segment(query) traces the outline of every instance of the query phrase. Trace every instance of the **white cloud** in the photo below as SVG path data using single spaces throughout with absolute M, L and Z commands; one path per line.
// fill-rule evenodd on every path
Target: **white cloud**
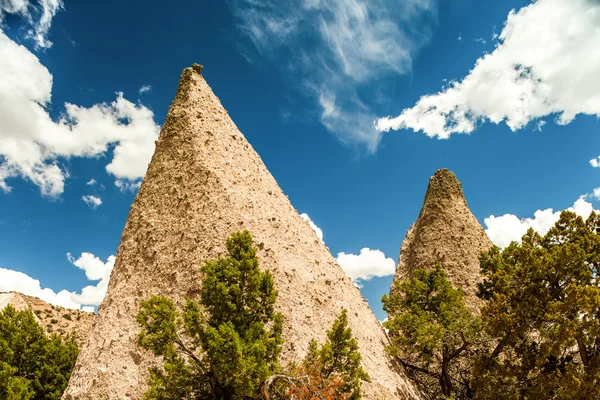
M 555 115 L 557 124 L 568 124 L 579 114 L 600 116 L 600 59 L 597 55 L 600 41 L 600 2 L 583 0 L 538 0 L 519 10 L 510 12 L 493 52 L 478 59 L 473 68 L 465 78 L 436 94 L 421 97 L 414 107 L 403 110 L 399 116 L 394 118 L 387 117 L 376 121 L 376 128 L 381 132 L 400 129 L 410 129 L 422 132 L 431 137 L 446 139 L 455 133 L 471 133 L 480 122 L 506 123 L 511 130 L 515 131 L 540 118 Z
M 101 205 L 102 204 L 102 200 L 98 197 L 93 195 L 85 195 L 81 197 L 83 198 L 82 199 L 90 208 L 94 209 Z
M 141 95 L 146 93 L 151 92 L 152 88 L 152 86 L 150 85 L 142 85 L 139 90 L 139 94 Z
M 592 167 L 596 168 L 600 167 L 600 157 L 596 157 L 598 158 L 591 159 L 589 162 Z
M 97 183 L 95 179 L 93 178 L 92 178 L 85 184 L 88 185 L 92 185 L 92 186 L 96 184 Z
M 538 120 L 536 123 L 536 130 L 540 132 L 542 131 L 542 127 L 547 123 L 543 120 Z
M 140 188 L 141 184 L 141 180 L 135 181 L 131 181 L 119 179 L 116 179 L 114 183 L 117 188 L 122 192 L 130 191 L 134 191 Z
M 58 121 L 53 121 L 45 108 L 50 105 L 52 85 L 52 75 L 28 49 L 14 42 L 0 30 L 0 77 L 0 121 L 0 189 L 11 190 L 6 179 L 20 177 L 38 185 L 43 196 L 55 197 L 63 193 L 65 180 L 69 175 L 60 162 L 71 157 L 96 157 L 104 155 L 112 149 L 112 158 L 106 167 L 107 172 L 124 182 L 135 183 L 143 177 L 154 150 L 154 142 L 159 132 L 159 127 L 154 121 L 152 111 L 143 105 L 130 102 L 119 92 L 114 102 L 98 104 L 88 108 L 66 103 L 64 112 Z
M 22 16 L 32 28 L 28 31 L 27 36 L 35 42 L 36 49 L 50 48 L 53 44 L 46 38 L 50 29 L 53 18 L 60 9 L 63 8 L 63 0 L 39 0 L 37 6 L 28 0 L 0 0 L 0 25 L 5 19 L 7 14 L 16 14 Z
M 93 286 L 87 286 L 79 293 L 62 290 L 57 293 L 51 289 L 41 287 L 40 281 L 18 271 L 0 268 L 0 292 L 5 291 L 16 291 L 31 296 L 37 297 L 51 304 L 72 309 L 81 309 L 85 311 L 93 311 L 95 307 L 99 306 L 105 296 L 111 271 L 114 267 L 115 257 L 110 255 L 105 263 L 92 254 L 84 252 L 78 259 L 74 259 L 68 252 L 67 257 L 72 264 L 85 271 L 87 278 L 92 281 L 99 281 L 97 285 Z
M 521 237 L 531 228 L 543 235 L 558 221 L 561 211 L 555 211 L 551 208 L 535 211 L 533 218 L 519 218 L 511 213 L 496 217 L 492 215 L 484 220 L 486 227 L 486 232 L 494 244 L 502 248 L 506 247 L 513 241 L 520 241 Z M 590 215 L 593 210 L 592 204 L 586 200 L 586 196 L 582 196 L 570 207 L 567 210 L 574 212 L 586 219 Z M 594 196 L 596 196 L 596 190 L 594 190 Z M 600 195 L 600 189 L 597 194 Z
M 379 250 L 372 250 L 368 248 L 363 248 L 359 255 L 349 254 L 342 252 L 338 253 L 336 260 L 347 276 L 351 278 L 354 285 L 359 288 L 363 286 L 361 281 L 365 280 L 369 280 L 374 277 L 381 277 L 395 274 L 395 262 L 390 258 L 386 258 L 383 252 Z M 299 216 L 309 223 L 310 227 L 314 230 L 318 238 L 324 243 L 322 230 L 316 225 L 305 212 Z
M 96 310 L 94 306 L 82 306 L 81 309 L 82 311 L 87 312 L 94 313 Z
M 78 259 L 74 259 L 70 253 L 67 253 L 67 257 L 72 264 L 85 271 L 87 278 L 92 281 L 99 281 L 97 285 L 93 286 L 87 286 L 83 288 L 81 294 L 73 294 L 73 300 L 81 304 L 99 306 L 106 294 L 109 278 L 115 262 L 115 256 L 109 256 L 106 263 L 91 253 L 83 252 Z
M 389 0 L 303 0 L 299 1 L 281 0 L 234 0 L 230 4 L 241 31 L 248 36 L 261 56 L 271 57 L 289 79 L 299 83 L 299 91 L 313 98 L 324 126 L 346 144 L 365 146 L 369 152 L 375 152 L 382 135 L 374 129 L 372 122 L 375 117 L 369 100 L 384 104 L 388 95 L 385 91 L 379 91 L 383 79 L 411 72 L 412 55 L 430 36 L 429 28 L 436 13 L 437 0 L 407 0 L 400 2 Z
M 594 189 L 592 195 L 596 200 L 600 200 L 600 187 Z
M 374 277 L 383 277 L 395 274 L 396 265 L 393 259 L 386 257 L 384 253 L 379 250 L 372 250 L 368 248 L 363 248 L 359 255 L 349 254 L 342 252 L 338 253 L 337 258 L 337 262 L 347 275 L 355 282 L 358 280 L 368 280 Z
M 51 304 L 73 309 L 79 309 L 80 304 L 72 300 L 72 293 L 64 290 L 57 293 L 50 289 L 41 287 L 39 280 L 34 279 L 21 272 L 7 269 L 0 267 L 0 291 L 17 291 L 26 295 L 37 297 Z
M 310 226 L 315 232 L 320 241 L 324 243 L 323 240 L 323 233 L 321 229 L 314 223 L 306 213 L 302 213 L 304 214 L 300 214 L 300 217 L 308 222 Z

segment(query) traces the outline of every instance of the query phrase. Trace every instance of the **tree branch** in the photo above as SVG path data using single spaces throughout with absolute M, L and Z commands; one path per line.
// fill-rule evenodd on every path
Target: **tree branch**
M 180 347 L 182 352 L 187 355 L 191 358 L 198 364 L 202 364 L 202 361 L 190 350 L 185 346 L 178 332 L 176 332 L 177 337 L 174 342 L 176 344 Z

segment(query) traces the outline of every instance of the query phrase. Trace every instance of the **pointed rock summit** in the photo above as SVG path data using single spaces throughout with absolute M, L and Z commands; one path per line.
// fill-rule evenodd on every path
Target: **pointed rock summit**
M 202 76 L 202 66 L 195 65 L 183 71 L 175 99 L 170 107 L 145 178 L 133 203 L 122 236 L 106 297 L 99 310 L 98 319 L 86 344 L 82 349 L 63 399 L 140 399 L 147 387 L 148 367 L 156 365 L 157 359 L 137 346 L 136 337 L 140 329 L 135 320 L 140 302 L 156 294 L 168 295 L 181 305 L 185 297 L 198 295 L 201 277 L 200 268 L 205 260 L 226 255 L 225 241 L 233 232 L 246 229 L 253 235 L 261 266 L 272 271 L 279 294 L 277 307 L 285 317 L 283 362 L 303 357 L 312 336 L 323 342 L 326 331 L 345 306 L 348 310 L 349 322 L 359 344 L 364 367 L 373 381 L 362 386 L 366 399 L 419 399 L 418 393 L 404 375 L 390 365 L 384 350 L 387 338 L 367 303 L 305 220 L 300 217 L 254 150 L 237 128 Z
M 408 231 L 401 247 L 399 260 L 392 288 L 396 282 L 411 278 L 416 269 L 424 268 L 428 269 L 440 263 L 455 287 L 461 287 L 465 293 L 465 300 L 470 309 L 476 310 L 480 300 L 476 297 L 477 283 L 481 281 L 478 257 L 481 251 L 486 251 L 492 247 L 492 243 L 482 227 L 469 209 L 463 194 L 462 185 L 453 173 L 447 169 L 439 169 L 430 179 L 423 206 L 416 221 Z

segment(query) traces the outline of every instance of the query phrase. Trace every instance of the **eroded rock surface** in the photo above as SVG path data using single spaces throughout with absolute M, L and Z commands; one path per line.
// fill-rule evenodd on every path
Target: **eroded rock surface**
M 184 296 L 197 296 L 201 278 L 199 269 L 203 261 L 225 255 L 225 241 L 234 231 L 248 229 L 254 237 L 262 267 L 272 271 L 279 293 L 277 308 L 285 317 L 285 336 L 284 362 L 303 357 L 312 336 L 322 341 L 328 328 L 344 306 L 348 309 L 350 324 L 359 343 L 365 370 L 371 375 L 372 383 L 363 386 L 366 399 L 418 399 L 418 393 L 403 374 L 393 369 L 385 354 L 386 336 L 367 303 L 308 224 L 300 217 L 254 150 L 237 128 L 200 73 L 202 69 L 195 66 L 183 71 L 175 99 L 169 111 L 144 181 L 130 210 L 105 299 L 99 310 L 99 319 L 80 355 L 63 399 L 139 399 L 146 388 L 147 371 L 157 360 L 135 344 L 139 329 L 135 319 L 140 302 L 155 294 L 168 295 L 181 305 Z
M 0 310 L 10 304 L 17 310 L 31 310 L 37 320 L 47 333 L 56 333 L 64 337 L 74 337 L 78 344 L 82 345 L 85 341 L 93 325 L 96 315 L 92 313 L 79 310 L 74 310 L 68 309 L 58 306 L 51 305 L 36 297 L 29 296 L 16 292 L 5 292 L 0 294 Z
M 408 231 L 401 247 L 400 255 L 392 289 L 395 283 L 411 277 L 414 271 L 421 268 L 430 269 L 438 263 L 442 265 L 453 285 L 464 289 L 466 304 L 474 311 L 480 306 L 480 300 L 476 297 L 477 285 L 481 280 L 478 257 L 480 252 L 492 248 L 492 243 L 482 227 L 469 209 L 462 190 L 462 185 L 457 179 L 454 173 L 446 169 L 440 169 L 430 179 L 423 206 L 416 221 Z

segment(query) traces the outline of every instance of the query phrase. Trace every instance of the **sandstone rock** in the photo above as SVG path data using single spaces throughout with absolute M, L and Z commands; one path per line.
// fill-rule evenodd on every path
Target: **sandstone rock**
M 454 173 L 446 169 L 440 169 L 430 179 L 423 206 L 416 221 L 408 231 L 401 247 L 399 260 L 392 288 L 396 282 L 410 278 L 416 269 L 433 267 L 438 263 L 442 265 L 452 283 L 464 290 L 466 303 L 471 310 L 476 311 L 481 301 L 476 297 L 477 283 L 481 281 L 478 259 L 480 252 L 491 248 L 492 243 L 482 227 L 469 209 L 462 190 L 462 185 L 457 179 Z
M 147 387 L 148 368 L 158 362 L 151 354 L 137 348 L 136 337 L 139 331 L 135 318 L 140 302 L 155 294 L 168 295 L 181 305 L 186 296 L 198 296 L 201 277 L 199 269 L 203 261 L 225 255 L 225 241 L 235 230 L 248 229 L 254 237 L 261 266 L 273 272 L 279 294 L 277 307 L 285 317 L 283 361 L 297 359 L 305 354 L 310 338 L 324 339 L 325 333 L 344 306 L 349 312 L 350 324 L 359 343 L 365 370 L 371 375 L 372 383 L 363 386 L 366 399 L 419 399 L 419 394 L 402 373 L 391 366 L 384 352 L 387 338 L 371 310 L 307 222 L 300 217 L 254 150 L 237 128 L 195 66 L 185 69 L 181 77 L 175 99 L 169 111 L 145 178 L 133 204 L 122 236 L 106 297 L 99 310 L 99 319 L 80 355 L 63 399 L 139 399 Z
M 68 309 L 58 306 L 53 306 L 38 298 L 26 295 L 16 292 L 8 292 L 6 293 L 0 293 L 0 310 L 10 304 L 18 310 L 31 310 L 34 316 L 47 333 L 57 333 L 65 337 L 74 336 L 80 346 L 84 343 L 93 325 L 96 315 L 93 313 L 77 310 Z

